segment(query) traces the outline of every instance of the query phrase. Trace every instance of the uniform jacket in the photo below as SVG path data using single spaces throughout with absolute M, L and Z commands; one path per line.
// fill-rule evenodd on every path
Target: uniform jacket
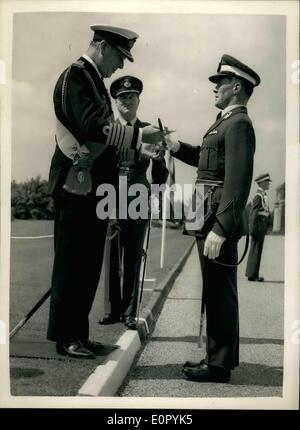
M 81 146 L 88 141 L 93 141 L 105 146 L 105 150 L 98 159 L 94 162 L 92 171 L 93 189 L 103 181 L 114 182 L 117 175 L 117 164 L 116 149 L 127 147 L 134 150 L 137 148 L 139 131 L 137 127 L 129 127 L 113 124 L 111 102 L 103 82 L 92 64 L 83 57 L 81 57 L 60 75 L 55 87 L 53 98 L 56 117 L 73 135 L 78 141 Z M 72 160 L 65 156 L 57 145 L 52 159 L 49 176 L 49 193 L 52 194 L 63 186 L 68 172 L 72 164 Z
M 270 212 L 266 193 L 260 188 L 258 188 L 252 202 L 252 207 L 251 207 L 249 224 L 250 226 L 250 232 L 253 236 L 260 234 L 266 234 L 269 226 L 270 218 Z
M 215 122 L 204 135 L 202 146 L 194 146 L 181 142 L 179 151 L 173 154 L 173 156 L 193 166 L 198 167 L 197 174 L 197 179 L 216 180 L 224 181 L 224 188 L 218 188 L 214 195 L 215 203 L 217 208 L 216 213 L 215 222 L 212 230 L 217 234 L 228 238 L 239 237 L 245 233 L 245 228 L 242 216 L 248 197 L 251 185 L 253 169 L 253 160 L 255 149 L 255 136 L 252 123 L 247 113 L 246 107 L 241 106 L 233 109 Z
M 147 179 L 146 174 L 148 168 L 150 164 L 150 159 L 142 158 L 139 160 L 132 160 L 131 157 L 132 150 L 127 150 L 129 149 L 125 148 L 119 151 L 119 166 L 122 172 L 122 168 L 130 168 L 130 174 L 128 178 L 128 184 L 135 183 L 140 183 L 149 186 L 149 183 Z M 160 185 L 166 182 L 168 175 L 168 170 L 166 167 L 165 159 L 160 160 L 152 160 L 152 166 L 151 170 L 152 182 L 153 183 Z M 150 124 L 149 123 L 140 121 L 137 117 L 135 127 L 142 128 Z M 117 119 L 116 123 L 119 123 L 119 120 Z

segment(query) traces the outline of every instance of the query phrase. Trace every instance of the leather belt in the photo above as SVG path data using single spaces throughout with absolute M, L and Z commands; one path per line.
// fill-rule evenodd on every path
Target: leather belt
M 196 182 L 196 184 L 202 184 L 206 186 L 215 187 L 223 187 L 224 185 L 224 181 L 213 180 L 197 179 Z
M 125 176 L 127 176 L 128 180 L 133 179 L 135 175 L 135 173 L 134 169 L 130 169 L 129 167 L 120 167 L 119 170 L 120 175 Z
M 119 167 L 119 174 L 122 176 L 127 176 L 128 180 L 129 181 L 133 181 L 137 180 L 138 182 L 146 180 L 146 172 L 142 171 L 138 169 L 127 167 Z
M 132 171 L 134 170 L 129 167 L 119 167 L 119 172 L 122 173 L 127 174 L 131 172 L 134 172 Z
M 269 217 L 269 212 L 265 211 L 260 211 L 259 210 L 258 215 L 262 216 Z

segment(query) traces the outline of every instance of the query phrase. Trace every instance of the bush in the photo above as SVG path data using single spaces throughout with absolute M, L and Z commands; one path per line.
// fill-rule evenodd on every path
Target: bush
M 47 193 L 47 180 L 41 180 L 39 175 L 38 177 L 30 179 L 29 181 L 22 183 L 17 183 L 12 180 L 11 189 L 11 213 L 12 219 L 54 219 L 54 209 L 52 199 Z

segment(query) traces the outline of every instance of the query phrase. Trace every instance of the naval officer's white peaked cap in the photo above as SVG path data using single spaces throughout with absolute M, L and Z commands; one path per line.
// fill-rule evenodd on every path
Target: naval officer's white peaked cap
M 105 40 L 116 48 L 127 58 L 132 62 L 134 61 L 133 57 L 130 51 L 138 37 L 138 34 L 130 30 L 124 28 L 107 25 L 99 24 L 94 24 L 89 27 L 94 31 L 93 41 Z

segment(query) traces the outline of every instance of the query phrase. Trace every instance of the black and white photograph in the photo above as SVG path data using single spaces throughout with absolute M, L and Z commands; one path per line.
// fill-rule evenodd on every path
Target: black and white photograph
M 300 330 L 299 255 L 299 91 L 300 71 L 299 48 L 299 6 L 297 1 L 113 1 L 109 2 L 2 1 L 0 12 L 1 167 L 0 346 L 0 407 L 40 408 L 120 408 L 243 409 L 299 410 L 299 354 Z M 110 424 L 129 424 L 142 428 L 141 422 L 132 423 L 112 414 Z

